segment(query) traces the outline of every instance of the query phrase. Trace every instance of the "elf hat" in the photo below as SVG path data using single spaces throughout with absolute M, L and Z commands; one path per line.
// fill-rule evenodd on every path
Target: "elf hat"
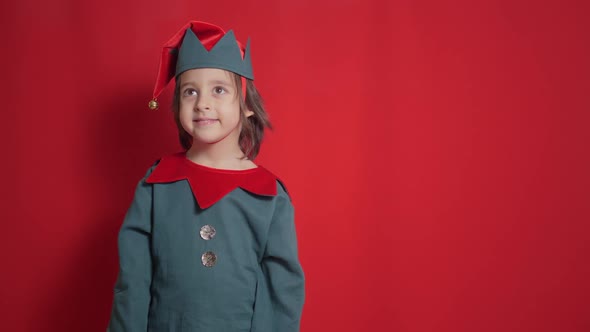
M 190 21 L 167 42 L 163 47 L 158 73 L 152 99 L 149 103 L 149 108 L 153 110 L 158 108 L 157 98 L 171 80 L 189 69 L 204 68 L 215 68 L 227 70 L 242 76 L 242 93 L 245 98 L 246 83 L 244 78 L 254 79 L 250 55 L 250 42 L 249 38 L 245 47 L 237 41 L 232 30 L 226 32 L 218 26 L 209 23 L 198 21 Z

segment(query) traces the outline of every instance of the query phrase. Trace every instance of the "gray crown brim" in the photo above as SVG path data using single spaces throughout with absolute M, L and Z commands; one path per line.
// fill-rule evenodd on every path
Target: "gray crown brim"
M 250 54 L 250 41 L 249 38 L 245 50 L 243 59 L 236 39 L 232 30 L 228 31 L 214 46 L 210 51 L 207 51 L 203 45 L 191 29 L 189 28 L 186 32 L 180 49 L 177 61 L 175 75 L 176 77 L 187 70 L 201 68 L 215 68 L 227 70 L 249 79 L 253 80 L 254 78 Z

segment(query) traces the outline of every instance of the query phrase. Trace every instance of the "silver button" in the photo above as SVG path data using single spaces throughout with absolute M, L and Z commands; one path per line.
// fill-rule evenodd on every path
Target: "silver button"
M 201 227 L 200 232 L 200 236 L 205 240 L 210 240 L 214 238 L 216 234 L 216 231 L 214 227 L 209 225 L 204 225 L 206 226 Z
M 217 260 L 217 258 L 216 254 L 210 251 L 206 252 L 202 255 L 202 261 L 203 265 L 207 267 L 211 267 L 215 265 Z

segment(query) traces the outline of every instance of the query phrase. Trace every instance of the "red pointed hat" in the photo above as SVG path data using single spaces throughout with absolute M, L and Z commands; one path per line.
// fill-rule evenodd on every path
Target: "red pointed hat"
M 249 39 L 246 47 L 236 40 L 233 30 L 226 32 L 218 26 L 206 22 L 196 21 L 190 21 L 176 33 L 172 37 L 163 47 L 161 58 L 152 100 L 149 104 L 150 109 L 158 109 L 158 104 L 156 99 L 171 80 L 187 70 L 198 68 L 218 68 L 234 72 L 242 77 L 242 92 L 245 98 L 246 83 L 244 78 L 254 80 L 250 56 L 250 47 Z

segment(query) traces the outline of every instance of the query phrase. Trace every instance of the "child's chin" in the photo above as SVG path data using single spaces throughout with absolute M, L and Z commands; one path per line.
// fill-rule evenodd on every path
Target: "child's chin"
M 214 144 L 219 142 L 222 138 L 222 137 L 215 136 L 211 135 L 212 136 L 200 135 L 193 135 L 193 142 L 201 145 L 202 144 Z

